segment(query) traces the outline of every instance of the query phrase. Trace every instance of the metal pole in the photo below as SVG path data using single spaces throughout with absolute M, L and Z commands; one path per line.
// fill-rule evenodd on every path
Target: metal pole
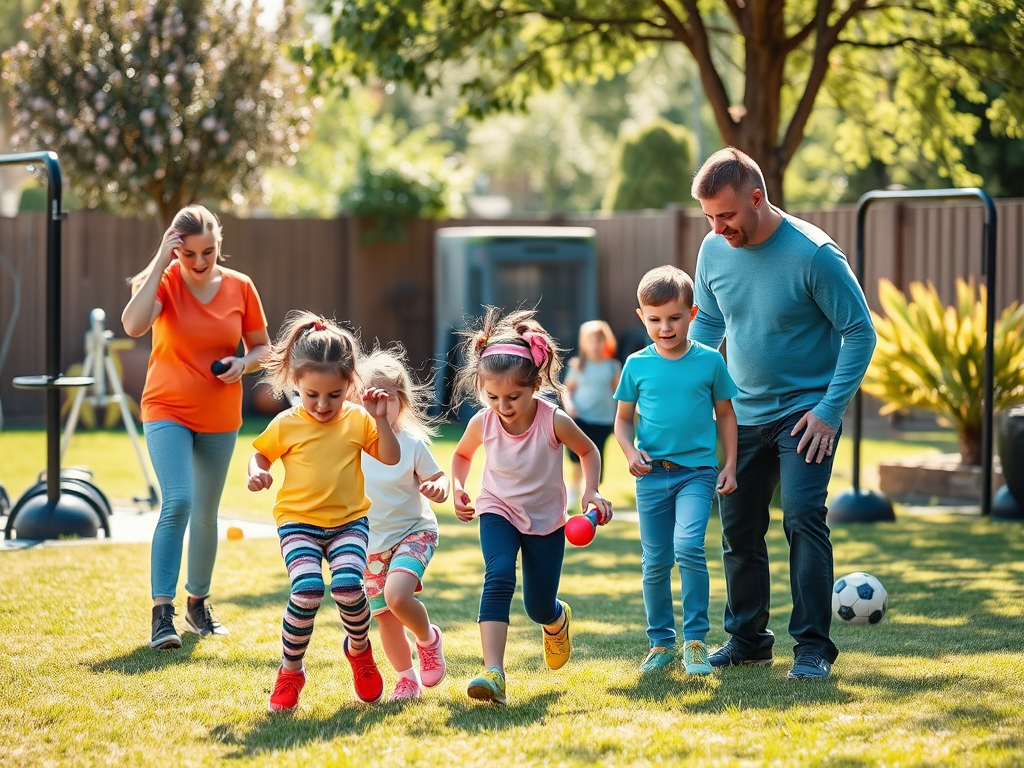
M 920 201 L 977 198 L 983 204 L 985 213 L 984 226 L 982 272 L 986 279 L 987 300 L 986 315 L 986 342 L 983 379 L 984 409 L 982 429 L 982 488 L 981 515 L 989 515 L 991 511 L 993 452 L 994 382 L 994 353 L 996 284 L 996 248 L 997 214 L 992 198 L 980 187 L 942 190 L 875 190 L 861 196 L 858 206 L 856 240 L 855 273 L 862 287 L 864 278 L 864 234 L 867 209 L 873 202 L 889 200 Z M 862 396 L 859 389 L 854 400 L 854 434 L 853 483 L 855 491 L 859 487 Z

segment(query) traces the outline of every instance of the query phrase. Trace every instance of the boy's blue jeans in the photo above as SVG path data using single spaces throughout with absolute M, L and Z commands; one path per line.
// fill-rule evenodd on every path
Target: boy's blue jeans
M 196 597 L 208 596 L 218 545 L 218 509 L 238 431 L 219 433 L 197 433 L 177 422 L 166 420 L 143 423 L 148 450 L 161 490 L 161 508 L 153 539 L 151 554 L 151 577 L 152 597 L 175 597 L 180 570 L 185 530 L 189 527 L 189 538 L 186 591 Z
M 675 647 L 676 639 L 672 594 L 673 565 L 678 564 L 682 581 L 683 639 L 703 641 L 708 631 L 709 577 L 705 553 L 705 534 L 715 493 L 718 471 L 712 467 L 667 469 L 655 464 L 647 475 L 637 478 L 636 493 L 642 554 L 643 594 L 651 647 Z
M 812 651 L 834 663 L 839 651 L 829 636 L 832 614 L 833 554 L 825 519 L 827 490 L 834 457 L 828 456 L 819 464 L 806 462 L 805 455 L 795 452 L 801 435 L 789 436 L 803 412 L 799 412 L 765 425 L 738 427 L 737 491 L 721 498 L 720 509 L 723 531 L 723 556 L 727 593 L 724 628 L 740 651 L 749 655 L 772 648 L 774 634 L 767 628 L 769 619 L 770 576 L 768 554 L 765 538 L 770 522 L 769 508 L 776 487 L 781 485 L 784 530 L 789 546 L 790 575 L 793 606 L 789 630 L 796 643 L 793 652 Z

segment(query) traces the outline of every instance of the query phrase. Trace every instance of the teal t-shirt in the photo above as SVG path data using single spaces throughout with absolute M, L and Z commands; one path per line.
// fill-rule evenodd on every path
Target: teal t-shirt
M 739 425 L 762 425 L 808 409 L 833 427 L 837 427 L 871 360 L 876 335 L 865 297 L 842 251 L 821 229 L 783 212 L 784 219 L 765 243 L 733 249 L 723 237 L 710 232 L 700 247 L 695 277 L 695 302 L 700 309 L 689 330 L 689 338 L 717 350 L 725 336 L 729 370 L 740 392 L 733 402 Z
M 661 357 L 653 344 L 627 357 L 614 398 L 619 401 L 636 403 L 637 415 L 635 431 L 637 448 L 645 452 L 653 459 L 668 460 L 687 467 L 717 467 L 717 432 L 714 410 L 715 401 L 731 399 L 738 392 L 722 357 L 717 351 L 692 341 L 688 352 L 676 361 Z

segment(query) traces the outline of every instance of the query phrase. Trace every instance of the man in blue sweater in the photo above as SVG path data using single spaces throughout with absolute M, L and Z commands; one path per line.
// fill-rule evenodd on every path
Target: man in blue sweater
M 876 339 L 865 297 L 841 250 L 822 230 L 769 204 L 761 170 L 748 155 L 729 147 L 712 154 L 695 175 L 692 190 L 712 228 L 700 247 L 695 278 L 695 302 L 700 309 L 688 332 L 691 339 L 717 349 L 725 338 L 729 371 L 739 390 L 733 401 L 738 421 L 737 491 L 720 499 L 727 598 L 724 626 L 731 639 L 708 659 L 713 666 L 771 665 L 774 634 L 768 629 L 770 580 L 766 539 L 772 495 L 781 482 L 783 525 L 789 546 L 793 610 L 788 630 L 796 642 L 790 678 L 827 678 L 839 651 L 830 638 L 833 561 L 825 503 L 835 447 L 841 431 L 841 419 L 870 362 Z

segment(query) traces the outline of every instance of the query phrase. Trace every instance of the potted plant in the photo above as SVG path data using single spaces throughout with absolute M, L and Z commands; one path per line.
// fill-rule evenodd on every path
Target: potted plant
M 881 414 L 911 408 L 934 412 L 950 423 L 957 430 L 961 464 L 976 466 L 980 464 L 984 393 L 983 381 L 986 338 L 986 290 L 984 286 L 976 288 L 973 281 L 956 280 L 956 304 L 947 307 L 942 304 L 933 284 L 911 283 L 909 299 L 890 282 L 884 279 L 879 283 L 879 300 L 885 316 L 872 313 L 878 335 L 878 344 L 863 383 L 863 390 L 885 402 Z M 1015 301 L 1000 314 L 995 327 L 993 409 L 998 412 L 1024 403 L 1024 307 Z M 1024 468 L 1010 469 L 1004 465 L 1004 474 L 1024 472 Z

